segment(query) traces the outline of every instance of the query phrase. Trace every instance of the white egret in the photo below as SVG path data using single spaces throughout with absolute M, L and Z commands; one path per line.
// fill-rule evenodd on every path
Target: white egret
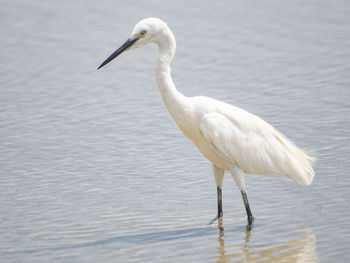
M 314 172 L 312 165 L 314 159 L 305 153 L 277 130 L 260 118 L 242 109 L 211 98 L 202 96 L 186 97 L 177 90 L 172 80 L 170 69 L 170 65 L 175 53 L 176 42 L 173 34 L 165 22 L 157 18 L 147 18 L 136 24 L 129 39 L 100 65 L 99 69 L 127 50 L 144 46 L 153 42 L 159 47 L 159 53 L 155 65 L 155 78 L 162 98 L 169 112 L 181 130 L 195 145 L 206 158 L 212 163 L 215 180 L 217 188 L 218 218 L 222 217 L 223 213 L 222 206 L 222 184 L 225 171 L 229 171 L 241 192 L 246 210 L 249 229 L 253 221 L 253 218 L 247 197 L 244 177 L 244 173 L 251 174 L 275 174 L 289 177 L 297 183 L 303 185 L 310 185 L 314 177 Z

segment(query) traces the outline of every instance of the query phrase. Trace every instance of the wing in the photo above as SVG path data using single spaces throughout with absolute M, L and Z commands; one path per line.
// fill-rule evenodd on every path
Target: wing
M 208 113 L 203 116 L 200 121 L 200 129 L 206 140 L 215 152 L 227 161 L 237 165 L 246 173 L 258 173 L 262 174 L 269 173 L 276 173 L 277 170 L 267 153 L 266 141 L 265 138 L 258 133 L 253 131 L 254 125 L 249 129 L 246 122 L 239 119 L 232 121 L 224 115 L 216 112 Z
M 245 173 L 264 174 L 278 174 L 287 176 L 291 178 L 299 184 L 307 185 L 311 183 L 314 174 L 310 164 L 311 158 L 309 157 L 270 125 L 258 117 L 254 115 L 239 109 L 239 112 L 233 111 L 221 113 L 215 112 L 204 114 L 200 120 L 199 127 L 205 139 L 212 149 L 219 155 L 226 160 L 239 166 Z

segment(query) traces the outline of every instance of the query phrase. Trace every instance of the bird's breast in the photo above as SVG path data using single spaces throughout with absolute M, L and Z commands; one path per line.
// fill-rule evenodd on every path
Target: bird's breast
M 204 135 L 199 135 L 199 136 L 195 138 L 192 140 L 193 142 L 202 154 L 213 164 L 219 168 L 223 169 L 224 170 L 229 170 L 233 163 L 230 162 L 225 159 L 216 152 L 211 145 L 207 142 L 203 136 Z
M 203 114 L 207 113 L 206 110 L 201 110 L 195 106 L 195 104 L 188 98 L 186 98 L 185 103 L 171 103 L 171 101 L 166 101 L 166 105 L 170 113 L 178 126 L 185 136 L 189 138 L 195 145 L 204 156 L 213 164 L 220 168 L 225 170 L 229 170 L 232 164 L 226 160 L 216 152 L 213 149 L 213 148 L 204 137 L 200 129 L 199 124 L 201 117 L 202 119 Z
M 211 163 L 220 168 L 224 170 L 229 170 L 232 165 L 232 163 L 230 163 L 214 151 L 212 146 L 207 142 L 199 128 L 199 123 L 194 119 L 190 120 L 192 121 L 184 121 L 179 122 L 175 120 L 180 129 L 184 134 L 186 137 L 190 139 L 199 150 Z

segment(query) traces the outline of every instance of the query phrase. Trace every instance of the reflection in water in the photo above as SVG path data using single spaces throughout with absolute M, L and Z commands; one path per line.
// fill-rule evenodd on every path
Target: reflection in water
M 235 248 L 235 252 L 231 253 L 229 247 L 225 246 L 224 235 L 224 230 L 222 224 L 222 218 L 218 223 L 219 234 L 218 241 L 219 241 L 217 261 L 219 263 L 234 262 L 304 262 L 317 262 L 316 244 L 314 236 L 311 231 L 306 231 L 299 233 L 300 237 L 299 239 L 294 239 L 289 241 L 277 243 L 265 243 L 253 245 L 249 245 L 249 240 L 251 236 L 252 232 L 247 229 L 244 240 L 241 246 L 240 251 Z

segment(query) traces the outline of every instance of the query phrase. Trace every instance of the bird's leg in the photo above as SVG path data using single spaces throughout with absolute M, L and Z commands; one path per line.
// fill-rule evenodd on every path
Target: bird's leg
M 219 218 L 223 216 L 222 203 L 222 188 L 218 186 L 217 187 L 217 197 L 218 213 L 218 218 Z
M 224 170 L 221 169 L 213 165 L 213 171 L 217 188 L 217 198 L 218 212 L 218 216 L 217 214 L 218 219 L 223 216 L 222 201 L 222 183 L 224 175 Z
M 247 215 L 248 222 L 247 229 L 247 230 L 251 230 L 251 228 L 254 218 L 251 212 L 247 196 L 246 192 L 241 190 L 241 192 L 244 203 Z
M 243 171 L 238 167 L 234 165 L 235 166 L 232 166 L 230 170 L 233 178 L 239 188 L 241 192 L 245 207 L 247 215 L 248 224 L 247 226 L 247 230 L 251 230 L 252 224 L 254 220 L 254 218 L 251 212 L 246 192 L 245 184 L 244 175 Z

